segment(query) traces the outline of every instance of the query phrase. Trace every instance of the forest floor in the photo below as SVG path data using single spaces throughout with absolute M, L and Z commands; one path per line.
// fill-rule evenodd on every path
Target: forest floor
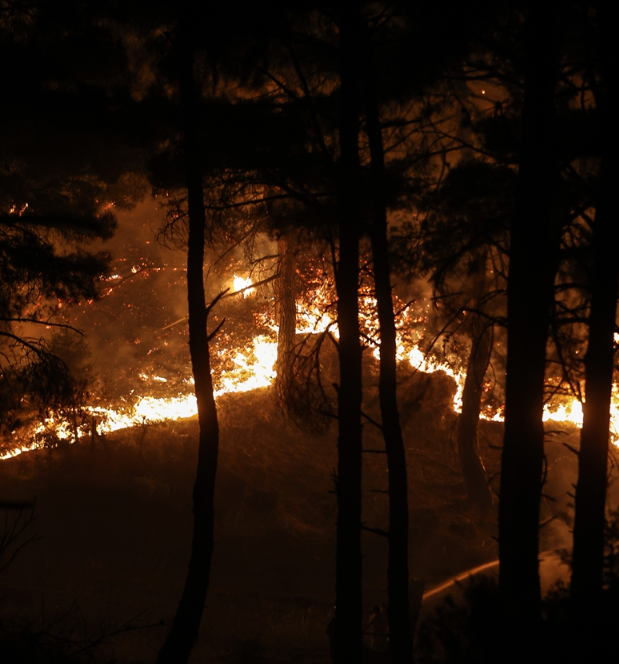
M 0 578 L 0 614 L 5 626 L 19 624 L 35 634 L 52 632 L 73 643 L 128 627 L 99 652 L 119 662 L 152 662 L 166 632 L 159 622 L 170 623 L 183 586 L 191 541 L 191 495 L 196 463 L 197 421 L 192 419 L 126 430 L 88 442 L 24 454 L 0 464 L 0 497 L 5 500 L 36 499 L 36 521 L 29 529 L 40 538 L 26 546 Z M 336 508 L 332 476 L 336 466 L 335 430 L 319 435 L 302 432 L 279 413 L 269 389 L 223 397 L 218 403 L 222 432 L 216 503 L 216 543 L 208 601 L 192 662 L 329 662 L 326 628 L 333 611 Z M 467 508 L 454 445 L 456 416 L 451 409 L 453 381 L 440 373 L 431 378 L 409 380 L 401 406 L 408 451 L 411 518 L 411 577 L 425 579 L 427 588 L 434 588 L 455 574 L 496 559 L 496 518 L 478 522 Z M 571 454 L 557 443 L 551 466 L 549 486 L 560 499 L 546 508 L 560 517 L 545 529 L 545 548 L 562 547 L 569 523 L 566 493 L 573 479 Z M 387 518 L 385 455 L 367 454 L 364 459 L 364 517 L 368 526 L 386 528 Z M 376 603 L 386 602 L 386 540 L 370 533 L 363 533 L 365 617 Z M 481 422 L 480 445 L 489 476 L 498 471 L 502 425 L 496 422 Z M 367 449 L 381 448 L 379 434 L 367 425 Z

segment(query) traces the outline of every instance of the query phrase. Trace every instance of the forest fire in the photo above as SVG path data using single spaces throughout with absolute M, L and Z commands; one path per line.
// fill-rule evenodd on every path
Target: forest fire
M 119 408 L 95 406 L 87 406 L 82 409 L 80 419 L 87 422 L 82 425 L 75 425 L 70 419 L 57 415 L 52 415 L 34 428 L 32 435 L 36 438 L 43 434 L 52 432 L 58 440 L 72 442 L 79 438 L 92 435 L 94 429 L 97 435 L 102 435 L 123 429 L 170 420 L 184 419 L 198 415 L 195 394 L 185 394 L 177 396 L 161 398 L 150 396 L 139 396 L 133 405 L 126 405 Z M 268 387 L 275 377 L 274 365 L 276 360 L 277 344 L 264 337 L 256 337 L 253 341 L 253 347 L 246 352 L 237 351 L 230 357 L 235 367 L 232 371 L 223 372 L 217 379 L 218 388 L 214 391 L 216 398 L 226 394 L 243 392 Z M 15 448 L 1 455 L 0 459 L 11 458 L 21 453 L 43 447 L 44 443 L 35 441 Z M 166 382 L 165 377 L 140 375 L 143 381 Z M 187 379 L 191 384 L 194 379 Z
M 224 2 L 98 3 L 0 2 L 5 97 L 0 185 L 0 461 L 0 597 L 0 662 L 158 664 L 253 661 L 352 664 L 388 661 L 406 664 L 616 661 L 613 626 L 619 622 L 619 226 L 616 222 L 616 183 L 619 178 L 619 2 L 381 3 Z
M 80 438 L 102 435 L 133 427 L 194 417 L 198 414 L 195 395 L 191 392 L 172 396 L 132 395 L 128 398 L 121 398 L 122 404 L 118 406 L 83 406 L 80 411 L 78 424 L 60 413 L 52 413 L 30 431 L 31 441 L 20 444 L 0 454 L 0 460 L 11 458 L 25 452 L 44 447 L 43 437 L 51 435 L 57 440 L 71 443 Z M 273 332 L 274 336 L 256 335 L 245 348 L 234 348 L 215 351 L 232 366 L 213 376 L 216 399 L 224 395 L 268 388 L 276 378 L 277 346 L 278 326 L 272 316 L 266 320 L 266 326 Z M 409 328 L 411 323 L 419 323 L 424 317 L 415 317 L 410 307 L 402 307 L 397 327 L 397 360 L 408 365 L 414 370 L 426 374 L 443 372 L 455 381 L 456 389 L 452 402 L 454 412 L 460 413 L 466 374 L 464 369 L 423 351 L 421 343 L 412 341 Z M 339 339 L 338 327 L 330 312 L 333 295 L 324 286 L 313 292 L 310 300 L 297 302 L 296 335 L 315 335 L 326 332 Z M 366 293 L 360 296 L 360 316 L 364 337 L 374 359 L 378 361 L 380 356 L 379 335 L 375 298 Z M 581 402 L 575 398 L 547 404 L 544 409 L 544 421 L 573 424 L 581 428 L 583 419 Z M 251 278 L 240 277 L 235 274 L 232 280 L 232 295 L 242 295 L 245 300 L 256 293 Z M 619 444 L 619 389 L 615 385 L 611 415 L 611 434 L 613 443 Z M 141 390 L 148 392 L 151 385 L 168 383 L 168 379 L 162 376 L 140 372 Z M 480 411 L 480 418 L 492 421 L 503 421 L 501 409 Z M 190 386 L 194 383 L 191 375 L 183 381 Z M 113 275 L 111 279 L 121 279 L 120 275 Z

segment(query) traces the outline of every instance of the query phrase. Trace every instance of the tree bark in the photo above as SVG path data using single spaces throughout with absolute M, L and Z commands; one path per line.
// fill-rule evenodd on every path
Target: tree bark
M 607 466 L 614 355 L 614 337 L 618 291 L 619 265 L 616 254 L 619 238 L 619 225 L 615 216 L 615 190 L 619 177 L 619 164 L 615 154 L 603 160 L 593 237 L 594 264 L 592 270 L 588 349 L 585 358 L 585 402 L 583 406 L 583 423 L 578 461 L 578 479 L 575 496 L 574 546 L 572 564 L 571 597 L 588 612 L 599 602 L 602 591 L 606 492 L 607 488 Z
M 278 326 L 277 373 L 275 384 L 277 399 L 281 403 L 288 389 L 290 378 L 295 343 L 296 325 L 295 276 L 295 243 L 293 239 L 281 236 L 278 241 L 279 267 L 279 274 L 276 284 L 276 318 Z
M 513 221 L 511 226 L 508 289 L 508 344 L 504 441 L 502 454 L 499 517 L 500 588 L 507 632 L 506 648 L 514 647 L 513 653 L 521 652 L 534 637 L 541 618 L 541 605 L 538 563 L 538 529 L 544 448 L 543 408 L 546 350 L 559 232 L 553 232 L 552 223 L 556 187 L 559 173 L 553 136 L 555 122 L 554 97 L 560 54 L 559 4 L 553 0 L 531 3 L 526 28 L 528 36 L 520 159 Z
M 604 540 L 610 413 L 613 380 L 614 342 L 619 275 L 619 261 L 616 256 L 619 243 L 619 223 L 616 216 L 616 187 L 619 180 L 619 132 L 616 125 L 619 108 L 619 49 L 616 42 L 617 8 L 600 14 L 602 38 L 602 80 L 605 89 L 600 104 L 601 123 L 605 140 L 605 151 L 602 157 L 592 242 L 593 254 L 588 348 L 585 358 L 585 398 L 578 465 L 579 469 L 575 497 L 574 543 L 572 565 L 571 596 L 577 610 L 594 620 L 595 606 L 599 607 L 603 586 Z
M 493 506 L 492 496 L 487 481 L 484 467 L 478 451 L 478 429 L 483 382 L 490 360 L 493 343 L 493 327 L 476 317 L 471 326 L 470 335 L 472 344 L 462 396 L 462 411 L 459 418 L 457 441 L 462 474 L 469 503 L 477 513 L 484 515 L 491 511 Z
M 358 35 L 355 29 L 353 5 L 343 0 L 338 7 L 340 70 L 340 91 L 338 200 L 339 259 L 336 268 L 337 312 L 340 337 L 338 347 L 340 370 L 340 382 L 338 392 L 338 462 L 336 488 L 338 511 L 337 523 L 335 641 L 334 655 L 336 664 L 359 664 L 362 657 L 362 567 L 361 544 L 361 481 L 362 437 L 361 414 L 362 382 L 358 297 L 359 266 L 360 179 L 358 136 L 359 132 L 359 86 L 356 62 L 359 52 Z
M 194 77 L 194 54 L 185 30 L 181 26 L 177 47 L 177 57 L 188 202 L 189 226 L 187 272 L 189 327 L 189 346 L 197 401 L 199 425 L 199 441 L 197 471 L 193 492 L 193 536 L 190 560 L 184 590 L 170 630 L 157 658 L 157 664 L 185 664 L 197 640 L 208 588 L 214 541 L 214 490 L 218 455 L 219 429 L 211 375 L 207 323 L 208 311 L 205 301 L 203 278 L 203 266 L 206 223 L 202 183 L 202 172 L 199 148 L 199 112 Z
M 387 220 L 386 179 L 383 138 L 379 119 L 378 102 L 375 87 L 375 76 L 370 40 L 364 28 L 364 44 L 362 66 L 366 127 L 371 155 L 370 180 L 372 223 L 370 232 L 380 337 L 379 398 L 388 469 L 389 524 L 388 535 L 389 546 L 387 580 L 389 633 L 391 661 L 395 664 L 410 664 L 413 660 L 409 597 L 408 543 L 409 535 L 408 481 L 405 450 L 397 403 L 397 355 L 395 318 L 393 306 L 388 247 Z M 359 12 L 358 18 L 360 30 L 362 18 Z

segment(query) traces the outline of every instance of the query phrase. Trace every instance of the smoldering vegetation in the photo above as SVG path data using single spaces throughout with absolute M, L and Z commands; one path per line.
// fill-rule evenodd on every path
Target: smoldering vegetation
M 15 662 L 62 661 L 150 662 L 163 639 L 165 628 L 174 612 L 184 580 L 191 534 L 191 499 L 198 433 L 195 419 L 136 428 L 66 446 L 29 453 L 0 464 L 1 480 L 7 500 L 36 496 L 36 521 L 28 530 L 39 538 L 25 547 L 1 577 L 2 646 Z M 193 661 L 234 662 L 329 662 L 327 627 L 333 610 L 336 506 L 333 485 L 336 451 L 334 431 L 310 435 L 292 424 L 276 406 L 272 389 L 227 396 L 219 400 L 222 435 L 217 487 L 216 544 L 208 606 Z M 497 559 L 495 514 L 480 522 L 468 509 L 457 459 L 454 430 L 458 418 L 451 406 L 455 384 L 446 374 L 411 374 L 402 376 L 401 403 L 411 485 L 411 577 L 424 580 L 428 592 L 461 573 Z M 569 491 L 575 476 L 574 456 L 562 443 L 576 441 L 576 429 L 550 435 L 548 472 L 542 518 L 553 518 L 542 530 L 542 551 L 565 547 L 570 522 Z M 386 466 L 383 454 L 366 453 L 364 473 L 364 526 L 378 532 L 387 526 Z M 386 539 L 375 532 L 363 531 L 365 621 L 374 606 L 385 602 Z M 502 424 L 482 420 L 479 438 L 480 451 L 490 477 L 498 470 Z M 365 424 L 365 449 L 381 450 L 380 432 Z M 449 595 L 459 596 L 454 585 L 428 603 L 425 618 Z M 365 407 L 370 416 L 377 407 L 377 389 L 369 387 Z

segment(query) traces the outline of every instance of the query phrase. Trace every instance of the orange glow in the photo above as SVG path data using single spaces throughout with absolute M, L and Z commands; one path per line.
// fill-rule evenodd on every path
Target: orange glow
M 243 278 L 235 274 L 233 280 L 232 289 L 233 287 L 233 293 L 241 291 L 243 292 L 243 297 L 246 298 L 255 293 L 255 288 L 249 288 L 252 284 L 251 278 Z
M 198 413 L 195 394 L 178 394 L 161 398 L 153 396 L 139 396 L 133 404 L 114 407 L 91 406 L 84 409 L 85 420 L 95 420 L 98 434 L 104 434 L 135 426 L 192 417 Z M 213 377 L 215 388 L 215 398 L 230 394 L 266 388 L 272 384 L 276 376 L 277 342 L 274 337 L 255 336 L 248 348 L 217 351 L 227 362 L 228 369 Z M 452 377 L 457 387 L 453 402 L 453 411 L 460 413 L 462 405 L 462 394 L 466 376 L 465 371 L 430 356 L 424 352 L 421 341 L 411 341 L 411 319 L 406 318 L 410 315 L 406 309 L 399 318 L 397 325 L 397 358 L 400 363 L 407 363 L 413 368 L 423 373 L 443 372 Z M 297 302 L 297 334 L 317 334 L 329 330 L 337 340 L 339 333 L 337 324 L 331 314 L 331 296 L 324 287 L 314 292 L 308 302 Z M 35 441 L 15 448 L 0 455 L 0 459 L 6 459 L 43 446 L 41 439 L 46 433 L 53 432 L 58 439 L 73 442 L 76 434 L 75 426 L 67 420 L 52 414 L 48 419 L 36 426 L 32 432 Z M 369 345 L 374 359 L 379 359 L 379 333 L 375 298 L 365 294 L 360 296 L 360 321 L 364 336 L 364 342 Z M 582 426 L 582 404 L 574 398 L 545 405 L 543 420 Z M 615 384 L 611 409 L 611 439 L 615 445 L 619 445 L 619 388 Z M 256 292 L 250 279 L 233 275 L 233 292 L 242 291 L 245 298 Z M 138 373 L 145 392 L 149 385 L 169 383 L 167 377 Z M 502 412 L 483 412 L 481 418 L 502 422 Z M 90 424 L 76 430 L 78 438 L 91 435 Z M 266 324 L 277 334 L 278 328 L 273 319 Z M 193 384 L 193 378 L 188 378 L 183 382 Z M 619 335 L 615 335 L 615 341 L 619 344 Z M 115 274 L 110 279 L 121 278 Z

